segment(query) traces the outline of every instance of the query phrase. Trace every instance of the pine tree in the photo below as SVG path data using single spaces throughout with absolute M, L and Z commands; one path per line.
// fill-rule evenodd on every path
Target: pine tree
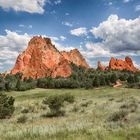
M 93 81 L 93 86 L 98 87 L 100 86 L 100 81 L 99 76 L 96 76 Z
M 16 87 L 17 91 L 20 91 L 21 87 L 21 80 L 19 78 L 17 81 Z

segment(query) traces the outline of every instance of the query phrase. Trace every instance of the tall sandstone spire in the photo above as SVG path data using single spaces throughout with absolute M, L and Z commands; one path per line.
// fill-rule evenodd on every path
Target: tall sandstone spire
M 58 51 L 54 45 L 52 44 L 50 39 L 49 38 L 45 38 L 36 36 L 29 41 L 27 49 L 18 56 L 14 67 L 11 71 L 11 74 L 15 74 L 19 72 L 23 74 L 23 78 L 26 77 L 28 78 L 31 77 L 34 79 L 39 78 L 50 76 L 53 77 L 53 78 L 58 76 L 67 77 L 71 75 L 72 71 L 70 64 L 71 63 L 73 63 L 77 65 L 77 66 L 81 66 L 87 68 L 89 68 L 89 65 L 88 65 L 83 57 L 77 49 L 72 50 L 69 52 L 62 52 Z

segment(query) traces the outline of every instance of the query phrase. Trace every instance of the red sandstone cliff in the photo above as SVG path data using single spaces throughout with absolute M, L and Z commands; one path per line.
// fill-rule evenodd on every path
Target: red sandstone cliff
M 33 37 L 29 42 L 27 49 L 19 55 L 16 61 L 16 63 L 14 67 L 11 71 L 11 74 L 15 74 L 18 72 L 22 73 L 23 75 L 23 77 L 31 77 L 35 79 L 49 76 L 54 77 L 60 76 L 65 77 L 69 77 L 72 72 L 70 65 L 71 62 L 77 65 L 78 66 L 82 66 L 86 68 L 88 68 L 89 67 L 85 60 L 77 49 L 75 49 L 69 52 L 60 52 L 56 49 L 54 45 L 52 45 L 51 40 L 48 38 L 44 38 L 36 36 L 37 37 Z
M 77 66 L 81 66 L 87 68 L 89 68 L 89 66 L 86 62 L 86 61 L 81 54 L 78 49 L 74 49 L 69 52 L 63 51 L 61 53 L 64 57 L 64 58 L 70 62 L 71 62 L 77 65 Z
M 115 70 L 124 70 L 133 71 L 134 72 L 139 71 L 134 65 L 132 59 L 131 58 L 127 56 L 125 59 L 125 60 L 120 59 L 116 59 L 112 57 L 109 63 L 109 66 L 106 67 L 102 65 L 100 61 L 98 63 L 98 69 L 102 70 L 102 71 L 110 69 Z

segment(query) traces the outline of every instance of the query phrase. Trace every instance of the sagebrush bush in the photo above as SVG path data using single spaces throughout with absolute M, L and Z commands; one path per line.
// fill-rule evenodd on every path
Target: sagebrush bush
M 15 109 L 14 104 L 15 99 L 11 96 L 7 96 L 6 94 L 0 93 L 0 119 L 10 118 L 14 112 Z
M 119 107 L 122 109 L 124 109 L 128 111 L 128 112 L 132 112 L 131 113 L 136 111 L 138 107 L 137 103 L 134 101 L 129 103 L 124 104 L 121 106 Z
M 74 104 L 73 109 L 72 107 L 72 112 L 78 112 L 79 110 L 79 108 L 77 104 Z
M 61 109 L 63 106 L 65 101 L 71 103 L 75 102 L 74 101 L 74 96 L 70 95 L 63 94 L 65 95 L 53 95 L 48 97 L 43 100 L 43 104 L 48 105 L 49 109 L 50 107 L 50 112 L 48 113 L 48 117 L 61 116 L 63 116 L 65 114 L 64 110 L 61 110 Z
M 17 123 L 26 123 L 27 119 L 28 119 L 27 116 L 23 115 L 19 116 L 17 119 Z
M 27 108 L 25 108 L 21 110 L 21 113 L 29 113 L 29 109 Z
M 62 95 L 63 100 L 70 103 L 73 103 L 74 101 L 75 100 L 73 95 L 63 94 L 65 95 Z
M 122 121 L 126 120 L 126 116 L 128 115 L 128 112 L 124 110 L 120 110 L 120 111 L 113 113 L 108 119 L 108 121 L 114 121 L 112 122 Z

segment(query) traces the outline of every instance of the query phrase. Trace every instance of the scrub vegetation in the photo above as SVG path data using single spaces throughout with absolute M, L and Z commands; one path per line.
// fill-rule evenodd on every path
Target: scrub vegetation
M 102 87 L 103 88 L 83 89 L 42 89 L 38 88 L 26 91 L 14 91 L 2 93 L 9 99 L 12 96 L 15 100 L 14 105 L 14 111 L 9 118 L 0 119 L 0 139 L 3 140 L 53 140 L 118 140 L 139 140 L 140 134 L 140 96 L 139 89 L 120 88 Z

